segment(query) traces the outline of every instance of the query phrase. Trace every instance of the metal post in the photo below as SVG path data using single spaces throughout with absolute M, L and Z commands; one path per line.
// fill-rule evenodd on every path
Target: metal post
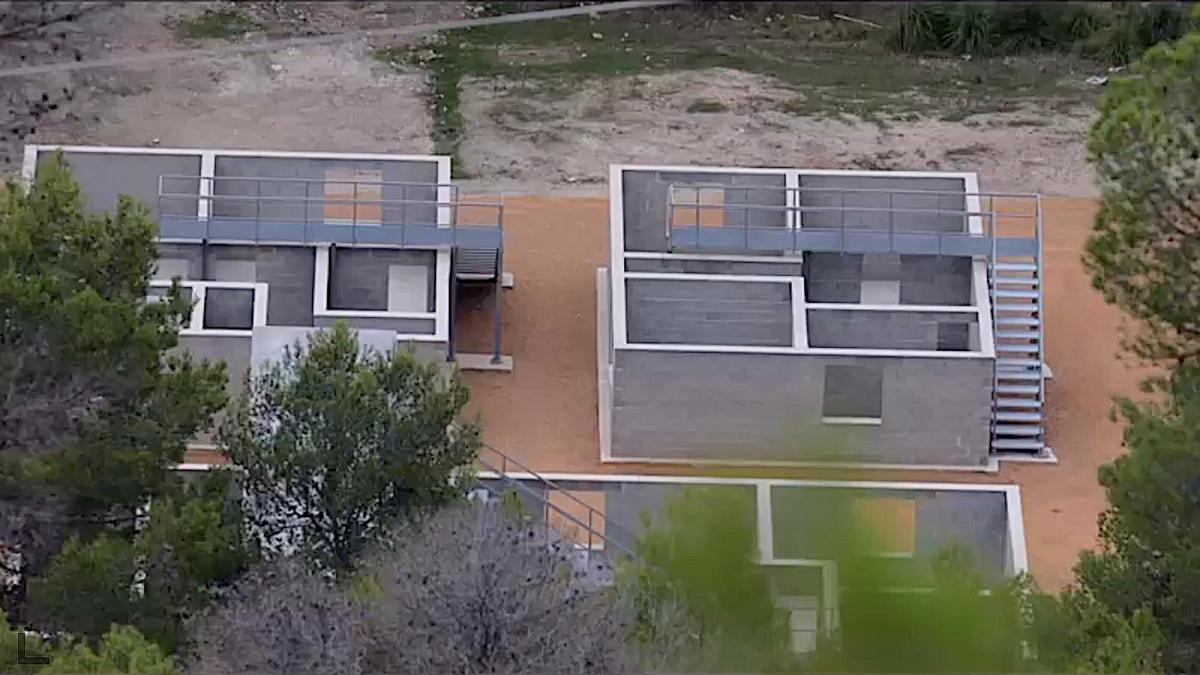
M 311 241 L 311 237 L 309 233 L 309 218 L 310 196 L 310 182 L 305 181 L 304 185 L 305 189 L 305 195 L 302 205 L 304 224 L 305 242 Z
M 353 186 L 352 199 L 352 238 L 357 245 L 357 220 L 358 198 L 358 181 L 354 181 L 352 184 Z
M 840 225 L 840 237 L 841 253 L 845 255 L 846 249 L 845 209 L 845 192 L 840 190 L 839 195 L 840 205 L 839 209 Z
M 407 184 L 402 183 L 401 186 L 400 225 L 405 228 L 407 224 L 406 210 L 407 204 Z M 435 198 L 436 200 L 436 195 L 438 188 L 435 188 Z M 381 187 L 381 195 L 383 191 Z
M 456 362 L 455 342 L 456 332 L 455 328 L 456 322 L 456 311 L 458 290 L 457 270 L 458 252 L 456 247 L 450 247 L 450 281 L 448 334 L 447 349 L 447 362 Z
M 696 234 L 695 245 L 698 250 L 700 247 L 700 211 L 700 188 L 693 188 L 694 194 L 695 228 Z
M 889 191 L 888 196 L 889 205 L 888 206 L 888 220 L 889 242 L 889 252 L 895 252 L 894 239 L 894 193 Z
M 749 188 L 743 188 L 744 233 L 744 246 L 746 250 L 750 250 L 749 233 L 749 215 L 750 211 L 749 198 Z
M 503 270 L 503 248 L 502 244 L 496 249 L 496 260 L 494 298 L 494 324 L 492 364 L 500 364 L 502 360 L 501 356 L 502 344 L 502 294 L 503 288 L 502 284 Z
M 256 180 L 255 222 L 255 243 L 259 242 L 261 239 L 260 229 L 261 213 L 261 201 L 262 197 L 261 192 L 261 180 Z

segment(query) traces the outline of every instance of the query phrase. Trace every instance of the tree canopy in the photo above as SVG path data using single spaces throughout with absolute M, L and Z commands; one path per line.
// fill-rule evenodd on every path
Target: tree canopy
M 252 380 L 220 433 L 222 449 L 241 470 L 252 519 L 269 552 L 286 553 L 299 548 L 321 566 L 344 571 L 352 568 L 363 552 L 381 536 L 397 517 L 410 508 L 443 502 L 459 491 L 451 483 L 456 471 L 468 468 L 478 453 L 478 428 L 457 421 L 469 395 L 457 373 L 449 373 L 402 348 L 383 355 L 361 346 L 355 333 L 341 323 L 310 336 L 306 346 L 295 345 Z

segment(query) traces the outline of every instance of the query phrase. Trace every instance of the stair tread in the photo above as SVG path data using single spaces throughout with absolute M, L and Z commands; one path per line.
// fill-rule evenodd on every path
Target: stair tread
M 1043 431 L 1040 424 L 1027 425 L 1009 424 L 998 424 L 994 427 L 996 435 L 1011 436 L 1040 436 Z
M 1040 451 L 1044 449 L 1045 445 L 1041 440 L 1029 438 L 999 438 L 993 440 L 992 445 L 993 449 L 1000 450 L 1023 450 Z
M 1017 394 L 1038 395 L 1040 392 L 1040 387 L 1033 385 L 1004 385 L 1002 384 L 995 387 L 996 394 Z
M 1039 399 L 1023 398 L 1013 398 L 1001 396 L 996 398 L 994 402 L 995 407 L 1000 408 L 1042 408 L 1042 403 Z
M 1013 271 L 1036 272 L 1037 268 L 1036 263 L 1023 263 L 997 262 L 993 265 L 996 271 Z
M 1040 345 L 1036 344 L 1023 344 L 999 343 L 995 345 L 996 351 L 1001 352 L 999 351 L 1014 353 L 1036 353 L 1040 351 Z
M 1003 357 L 997 359 L 997 367 L 1001 368 L 1008 367 L 1040 367 L 1043 363 L 1037 359 L 1024 359 Z
M 994 418 L 999 422 L 1042 422 L 1042 415 L 1038 412 L 995 411 Z
M 1035 326 L 1040 325 L 1040 318 L 1031 316 L 1027 317 L 1016 317 L 1007 316 L 1003 317 L 997 317 L 995 321 L 996 325 L 1004 325 L 1013 326 L 1017 325 L 1030 326 Z
M 1002 371 L 998 370 L 996 374 L 997 379 L 1002 380 L 1013 380 L 1036 381 L 1042 379 L 1042 373 L 1034 371 Z
M 1040 294 L 1036 291 L 1001 289 L 993 291 L 998 298 L 1009 299 L 1037 299 Z
M 995 335 L 996 338 L 1005 339 L 1039 339 L 1039 333 L 1035 331 L 998 331 Z
M 1038 285 L 1039 281 L 1037 278 L 1031 277 L 996 277 L 994 280 L 996 284 L 1030 286 L 1034 286 Z

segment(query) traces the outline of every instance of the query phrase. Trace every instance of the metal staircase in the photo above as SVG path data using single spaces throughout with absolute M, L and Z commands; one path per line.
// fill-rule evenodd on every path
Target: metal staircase
M 500 273 L 499 268 L 499 249 L 492 249 L 460 248 L 455 254 L 455 275 L 457 280 L 467 282 L 481 282 L 494 281 Z
M 989 266 L 996 358 L 995 363 L 992 432 L 992 448 L 994 452 L 1044 455 L 1047 451 L 1045 433 L 1045 384 L 1042 268 L 1039 251 L 1031 256 L 997 256 L 990 259 Z M 1036 225 L 1040 241 L 1041 214 L 1039 201 Z

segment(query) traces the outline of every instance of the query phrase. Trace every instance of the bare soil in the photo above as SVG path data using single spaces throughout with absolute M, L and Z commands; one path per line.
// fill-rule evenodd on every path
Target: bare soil
M 874 121 L 803 116 L 785 112 L 798 93 L 764 76 L 726 69 L 589 79 L 566 96 L 538 95 L 523 82 L 491 79 L 466 81 L 462 98 L 467 131 L 462 151 L 468 175 L 481 185 L 502 185 L 536 193 L 561 186 L 603 184 L 609 163 L 696 164 L 739 166 L 793 166 L 834 169 L 959 169 L 980 171 L 983 189 L 995 191 L 1032 191 L 1075 196 L 1094 195 L 1093 175 L 1086 158 L 1085 138 L 1093 113 L 1086 107 L 1023 105 L 1010 111 L 978 114 L 957 122 L 913 115 L 901 120 Z

